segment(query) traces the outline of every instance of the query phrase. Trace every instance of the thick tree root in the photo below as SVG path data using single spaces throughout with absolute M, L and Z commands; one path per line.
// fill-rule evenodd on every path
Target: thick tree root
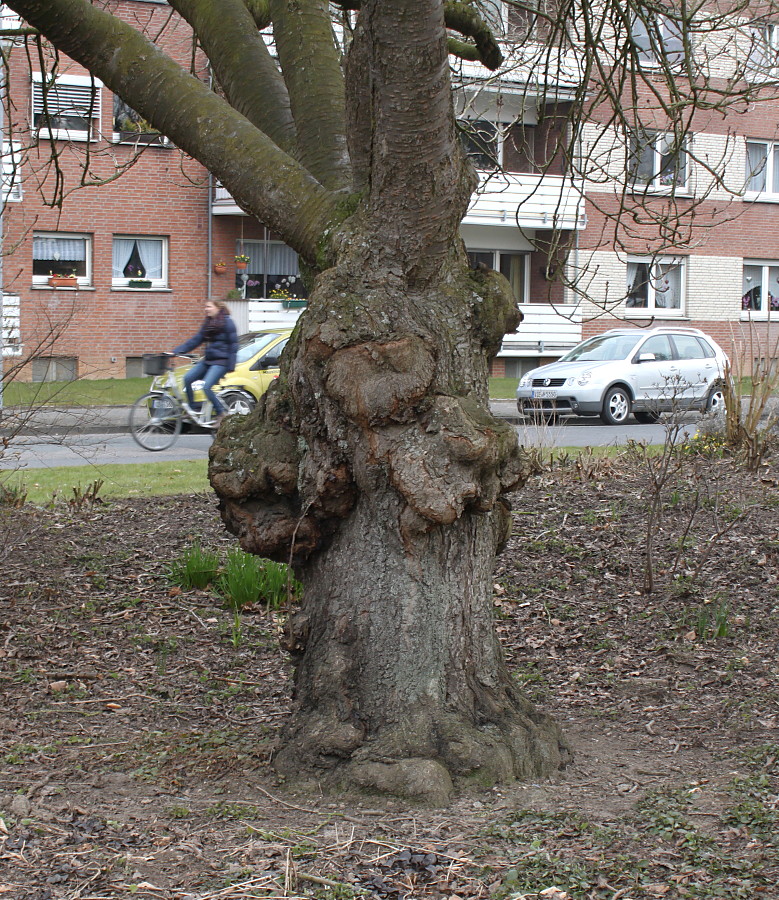
M 518 710 L 499 724 L 472 726 L 453 713 L 433 722 L 420 715 L 383 730 L 380 734 L 366 740 L 360 728 L 328 720 L 320 714 L 295 718 L 294 733 L 288 734 L 283 748 L 275 760 L 277 771 L 291 778 L 315 779 L 317 784 L 327 790 L 355 789 L 371 793 L 388 795 L 433 805 L 447 804 L 458 792 L 473 787 L 485 788 L 495 784 L 548 776 L 564 768 L 573 756 L 553 719 L 529 708 L 530 714 Z

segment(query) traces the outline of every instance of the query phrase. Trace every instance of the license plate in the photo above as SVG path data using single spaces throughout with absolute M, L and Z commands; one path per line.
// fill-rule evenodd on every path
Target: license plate
M 532 399 L 556 399 L 558 394 L 557 390 L 543 389 L 534 389 L 532 392 Z

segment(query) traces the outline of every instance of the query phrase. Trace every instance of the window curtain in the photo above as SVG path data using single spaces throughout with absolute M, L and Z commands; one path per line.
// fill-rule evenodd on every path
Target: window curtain
M 524 290 L 525 286 L 525 265 L 526 255 L 501 253 L 500 256 L 500 272 L 506 277 L 510 284 L 516 301 L 520 303 L 525 302 Z
M 296 252 L 281 242 L 246 242 L 243 247 L 239 244 L 236 248 L 236 255 L 242 254 L 249 256 L 248 271 L 253 275 L 291 276 L 299 276 L 298 256 Z
M 743 269 L 742 298 L 742 310 L 760 310 L 762 307 L 762 266 L 755 266 L 745 265 Z
M 35 259 L 46 260 L 54 260 L 68 262 L 83 262 L 86 258 L 86 243 L 84 239 L 71 239 L 34 236 L 33 255 Z
M 672 264 L 661 264 L 657 266 L 655 285 L 655 307 L 666 309 L 681 309 L 681 266 Z
M 139 257 L 144 271 L 143 278 L 153 280 L 163 280 L 163 246 L 161 240 L 148 240 L 129 238 L 114 238 L 112 254 L 112 278 L 120 280 L 127 277 L 124 273 L 126 267 L 134 253 Z
M 655 59 L 652 44 L 646 22 L 641 18 L 637 16 L 633 20 L 631 28 L 631 35 L 633 43 L 636 49 L 639 60 L 645 62 L 651 62 Z
M 626 306 L 630 308 L 646 308 L 648 305 L 648 292 L 649 268 L 647 264 L 642 262 L 628 262 L 627 267 L 627 291 Z
M 751 191 L 761 192 L 765 191 L 767 181 L 766 174 L 767 152 L 767 145 L 761 143 L 747 142 L 747 172 L 748 176 L 747 189 Z

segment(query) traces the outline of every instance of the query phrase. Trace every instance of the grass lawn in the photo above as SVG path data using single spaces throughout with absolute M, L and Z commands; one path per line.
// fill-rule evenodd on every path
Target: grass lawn
M 152 463 L 92 465 L 31 469 L 0 473 L 0 491 L 4 488 L 9 491 L 26 490 L 28 501 L 38 504 L 46 504 L 56 497 L 72 500 L 82 495 L 91 484 L 97 481 L 104 481 L 97 496 L 102 499 L 166 495 L 189 494 L 211 490 L 206 474 L 207 462 L 206 458 L 199 460 L 166 461 Z
M 150 389 L 151 377 L 144 378 L 79 380 L 67 382 L 53 382 L 31 383 L 14 381 L 4 386 L 4 406 L 21 406 L 58 405 L 95 406 L 130 405 L 140 396 Z M 490 378 L 490 398 L 495 399 L 513 399 L 516 391 L 517 378 Z
M 149 389 L 151 382 L 150 377 L 123 379 L 98 379 L 92 380 L 82 379 L 66 382 L 47 382 L 31 383 L 14 381 L 4 386 L 4 405 L 33 407 L 47 404 L 61 406 L 92 406 L 131 405 L 135 400 Z

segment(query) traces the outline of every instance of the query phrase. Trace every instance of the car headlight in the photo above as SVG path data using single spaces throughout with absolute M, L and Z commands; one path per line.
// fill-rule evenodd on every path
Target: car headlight
M 518 387 L 525 388 L 529 386 L 531 380 L 529 372 L 528 374 L 523 375 L 519 382 Z
M 575 379 L 576 383 L 580 386 L 586 386 L 592 378 L 592 370 L 586 370 L 579 374 Z

